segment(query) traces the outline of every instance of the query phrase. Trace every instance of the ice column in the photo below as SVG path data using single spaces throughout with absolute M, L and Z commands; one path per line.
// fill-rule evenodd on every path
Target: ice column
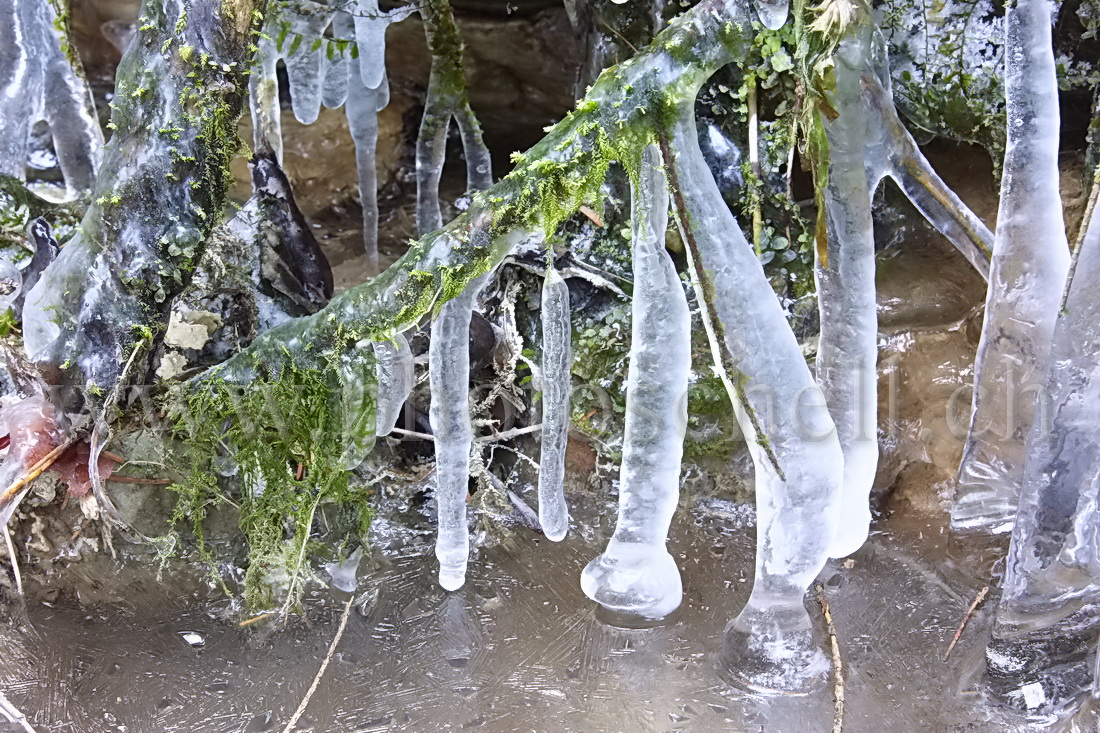
M 374 446 L 380 394 L 375 350 L 371 348 L 369 343 L 361 343 L 340 358 L 338 389 L 344 448 L 342 457 L 344 466 L 350 471 L 360 465 Z
M 571 378 L 571 333 L 569 287 L 550 263 L 543 284 L 541 306 L 542 328 L 542 416 L 541 447 L 538 490 L 539 508 L 539 522 L 546 537 L 553 541 L 561 541 L 567 532 L 569 521 L 568 511 L 564 496 L 565 453 L 568 440 Z
M 779 303 L 750 244 L 745 239 L 707 167 L 698 143 L 693 104 L 684 104 L 671 143 L 676 201 L 688 243 L 699 252 L 701 273 L 709 279 L 728 357 L 743 386 L 737 414 L 755 466 L 758 521 L 756 570 L 753 590 L 743 611 L 728 625 L 719 670 L 741 683 L 757 689 L 801 691 L 823 678 L 829 664 L 813 639 L 810 618 L 803 604 L 804 594 L 829 557 L 839 516 L 843 458 L 834 424 Z
M 384 75 L 381 85 L 376 88 L 367 88 L 353 66 L 348 81 L 348 94 L 345 108 L 352 137 L 354 141 L 359 178 L 359 193 L 363 211 L 363 238 L 369 275 L 378 273 L 378 215 L 376 153 L 378 132 L 378 112 L 386 106 L 389 100 L 388 85 Z
M 1025 707 L 1042 697 L 1042 707 L 1060 707 L 1089 686 L 1100 623 L 1100 364 L 1100 298 L 1096 286 L 1100 273 L 1100 216 L 1094 211 L 1076 260 L 1062 310 L 1055 327 L 1046 386 L 1052 407 L 1049 424 L 1037 420 L 1030 436 L 1020 498 L 1005 575 L 1003 594 L 987 658 L 987 682 L 1001 699 Z M 1038 684 L 1043 695 L 1023 696 L 1021 689 Z
M 484 275 L 471 282 L 463 292 L 442 305 L 432 323 L 429 353 L 429 369 L 431 392 L 429 419 L 435 439 L 436 469 L 437 484 L 435 493 L 438 515 L 436 555 L 440 565 L 439 584 L 446 590 L 456 590 L 464 584 L 469 552 L 469 535 L 466 515 L 472 435 L 469 407 L 469 327 L 476 295 L 488 277 Z
M 691 323 L 686 296 L 671 259 L 664 247 L 668 210 L 668 196 L 660 153 L 651 145 L 643 153 L 637 182 L 632 184 L 632 263 L 634 279 L 631 343 L 627 382 L 625 430 L 619 485 L 619 512 L 615 531 L 605 552 L 591 561 L 581 575 L 582 592 L 609 610 L 652 619 L 664 618 L 681 604 L 682 596 L 681 578 L 676 563 L 666 548 L 667 533 L 679 498 L 679 475 L 687 416 L 687 391 L 691 365 L 690 346 Z
M 8 0 L 0 10 L 0 105 L 0 173 L 23 180 L 29 149 L 29 134 L 34 121 L 44 120 L 49 124 L 58 161 L 66 182 L 67 198 L 71 199 L 92 187 L 101 162 L 104 139 L 96 114 L 91 92 L 81 70 L 74 67 L 64 49 L 65 39 L 57 28 L 58 20 L 53 3 L 36 0 Z
M 274 43 L 270 38 L 261 37 L 258 42 L 258 46 L 249 80 L 249 102 L 253 128 L 254 145 L 257 150 L 271 150 L 280 166 L 283 160 L 283 148 L 281 130 L 281 115 L 278 83 L 276 69 L 279 56 Z M 270 36 L 274 22 L 269 22 L 264 35 Z
M 413 385 L 414 377 L 413 358 L 406 338 L 400 333 L 395 333 L 392 341 L 375 343 L 374 348 L 378 363 L 378 377 L 377 436 L 388 436 L 395 426 Z
M 951 525 L 957 529 L 1005 532 L 1012 527 L 1023 473 L 1027 439 L 1031 431 L 1047 367 L 1050 344 L 1069 265 L 1069 253 L 1063 224 L 1057 161 L 1060 129 L 1058 93 L 1051 37 L 1051 5 L 1045 0 L 1019 0 L 1008 5 L 1006 17 L 1006 62 L 1007 141 L 999 214 L 987 294 L 985 318 L 975 366 L 975 385 L 970 427 L 958 475 Z
M 859 92 L 870 40 L 868 29 L 845 36 L 834 53 L 836 83 L 833 104 L 840 117 L 824 124 L 829 145 L 829 173 L 825 194 L 828 237 L 828 262 L 816 261 L 815 271 L 821 320 L 821 330 L 815 372 L 835 424 L 844 456 L 844 474 L 839 525 L 829 555 L 840 558 L 857 550 L 867 538 L 870 521 L 869 499 L 878 462 L 877 421 L 877 321 L 874 242 L 865 148 L 868 137 L 868 116 Z

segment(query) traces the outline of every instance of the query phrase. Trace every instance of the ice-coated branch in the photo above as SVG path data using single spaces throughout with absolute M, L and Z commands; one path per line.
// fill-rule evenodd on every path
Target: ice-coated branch
M 570 423 L 571 357 L 571 317 L 569 291 L 567 284 L 551 263 L 547 267 L 541 299 L 542 341 L 541 379 L 542 383 L 542 423 L 538 486 L 539 522 L 546 537 L 554 542 L 564 538 L 568 530 L 569 516 L 564 494 L 565 459 Z
M 64 368 L 64 379 L 110 393 L 146 328 L 164 324 L 171 299 L 186 286 L 205 245 L 206 237 L 219 222 L 230 182 L 229 163 L 237 149 L 236 124 L 242 110 L 253 44 L 258 29 L 262 0 L 238 0 L 231 2 L 167 0 L 143 3 L 139 33 L 119 65 L 111 127 L 115 131 L 104 152 L 102 167 L 79 232 L 63 249 L 28 296 L 24 314 L 24 342 L 29 357 Z
M 1022 0 L 1008 5 L 1006 17 L 1006 71 L 1007 141 L 999 211 L 986 302 L 985 317 L 975 365 L 974 397 L 969 430 L 959 470 L 951 523 L 956 529 L 1006 532 L 1012 525 L 1023 475 L 1027 438 L 1031 433 L 1047 370 L 1051 341 L 1070 262 L 1059 190 L 1058 150 L 1060 133 L 1058 91 L 1051 35 L 1051 5 L 1044 0 Z
M 66 183 L 67 198 L 71 199 L 92 189 L 101 163 L 104 137 L 97 118 L 91 92 L 68 35 L 67 25 L 59 21 L 56 4 L 45 0 L 7 0 L 0 9 L 0 128 L 0 174 L 24 180 L 28 158 L 31 128 L 39 119 L 49 123 L 54 149 Z
M 756 687 L 799 691 L 818 679 L 827 670 L 827 661 L 813 639 L 810 620 L 803 606 L 804 594 L 830 554 L 839 517 L 839 498 L 843 472 L 843 457 L 833 421 L 754 252 L 723 199 L 699 147 L 693 103 L 681 106 L 670 138 L 672 184 L 682 195 L 681 224 L 690 229 L 701 259 L 699 270 L 713 301 L 728 352 L 739 377 L 742 399 L 734 402 L 755 468 L 758 518 L 756 576 L 748 604 L 728 628 L 722 658 L 722 669 Z
M 479 123 L 469 104 L 462 62 L 463 44 L 448 0 L 425 0 L 420 7 L 432 60 L 424 111 L 416 145 L 417 197 L 416 219 L 418 232 L 422 235 L 435 230 L 443 225 L 439 197 L 439 183 L 444 161 L 447 135 L 452 116 L 458 126 L 466 162 L 468 192 L 488 189 L 492 184 L 491 160 L 483 139 Z
M 413 326 L 441 302 L 462 291 L 471 280 L 497 266 L 525 231 L 553 230 L 565 217 L 597 199 L 610 162 L 656 130 L 662 104 L 694 99 L 702 82 L 748 47 L 748 26 L 734 22 L 747 18 L 747 10 L 741 0 L 706 0 L 677 19 L 634 59 L 605 71 L 575 112 L 556 124 L 536 146 L 518 158 L 515 168 L 489 190 L 475 194 L 467 211 L 443 228 L 424 236 L 397 262 L 372 281 L 337 295 L 324 310 L 310 317 L 295 319 L 262 334 L 246 349 L 193 382 L 195 388 L 214 378 L 246 382 L 256 374 L 287 362 L 316 364 L 320 353 L 347 351 L 361 340 L 383 341 Z
M 1036 684 L 1043 690 L 1043 707 L 1059 707 L 1087 689 L 1094 666 L 1096 639 L 1100 626 L 1100 447 L 1097 442 L 1100 425 L 1100 301 L 1095 284 L 1100 276 L 1100 217 L 1094 209 L 1075 257 L 1073 272 L 1054 331 L 1046 386 L 1050 410 L 1049 421 L 1036 421 L 1028 441 L 1022 487 L 1006 568 L 1002 596 L 987 657 L 987 682 L 1002 700 L 1021 706 L 1019 689 Z
M 644 150 L 636 182 L 631 184 L 633 292 L 624 442 L 619 485 L 619 510 L 615 531 L 604 553 L 591 561 L 582 573 L 581 586 L 586 595 L 611 611 L 652 619 L 663 618 L 679 607 L 682 599 L 682 583 L 676 563 L 666 548 L 668 530 L 679 499 L 679 475 L 687 417 L 687 391 L 691 368 L 691 319 L 685 292 L 664 244 L 669 202 L 661 155 L 652 144 Z
M 435 553 L 439 563 L 439 583 L 446 590 L 455 591 L 464 584 L 469 554 L 469 537 L 466 508 L 470 470 L 470 452 L 472 445 L 472 432 L 469 404 L 469 329 L 474 303 L 487 275 L 474 279 L 460 294 L 443 304 L 433 321 L 429 353 L 429 370 L 432 394 L 429 417 L 434 437 L 436 465 L 436 498 L 438 521 Z
M 889 91 L 875 74 L 867 73 L 863 77 L 863 96 L 871 115 L 871 124 L 877 127 L 885 149 L 886 165 L 882 171 L 894 179 L 904 193 L 928 221 L 954 245 L 984 278 L 988 280 L 990 255 L 992 251 L 994 236 L 985 225 L 946 184 L 935 171 L 899 118 Z M 874 188 L 879 181 L 869 181 Z
M 866 25 L 845 36 L 833 53 L 836 85 L 829 101 L 839 116 L 823 123 L 829 146 L 829 172 L 825 193 L 828 259 L 814 258 L 821 328 L 815 373 L 836 426 L 844 458 L 844 476 L 841 498 L 840 523 L 829 555 L 841 558 L 857 550 L 867 538 L 870 522 L 869 498 L 878 463 L 877 406 L 877 369 L 878 343 L 874 237 L 867 169 L 875 164 L 866 155 L 868 115 L 860 94 L 861 76 L 874 73 L 867 65 L 873 30 Z

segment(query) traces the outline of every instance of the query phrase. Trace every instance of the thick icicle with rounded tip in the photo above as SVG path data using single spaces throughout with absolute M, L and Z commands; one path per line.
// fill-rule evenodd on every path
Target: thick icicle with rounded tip
M 466 515 L 472 434 L 469 407 L 469 327 L 477 294 L 487 278 L 485 274 L 470 283 L 466 290 L 441 306 L 432 323 L 429 357 L 429 373 L 432 392 L 429 418 L 435 440 L 436 472 L 435 496 L 438 515 L 436 554 L 439 564 L 439 583 L 445 590 L 454 591 L 464 585 L 469 553 L 469 534 Z
M 815 640 L 811 622 L 802 601 L 805 593 L 828 559 L 839 518 L 843 457 L 835 427 L 794 335 L 755 254 L 725 202 L 700 149 L 693 104 L 682 107 L 670 144 L 682 225 L 689 230 L 700 257 L 699 268 L 713 289 L 713 302 L 732 368 L 739 372 L 743 387 L 736 403 L 738 421 L 746 438 L 755 469 L 758 520 L 756 572 L 752 593 L 743 611 L 728 625 L 719 668 L 723 674 L 755 689 L 801 692 L 823 680 L 829 664 Z
M 318 117 L 322 100 L 327 64 L 327 51 L 324 45 L 324 34 L 335 13 L 331 12 L 291 13 L 289 21 L 291 33 L 301 37 L 299 48 L 293 53 L 285 54 L 285 62 L 290 92 L 292 112 L 301 124 L 312 124 Z M 313 48 L 319 40 L 322 45 Z
M 619 511 L 615 532 L 605 552 L 590 562 L 581 576 L 582 592 L 609 610 L 650 619 L 660 619 L 675 610 L 683 599 L 680 573 L 666 546 L 668 530 L 678 502 L 680 465 L 687 419 L 687 392 L 690 373 L 690 313 L 683 287 L 664 245 L 668 211 L 668 196 L 660 153 L 651 145 L 644 150 L 638 184 L 632 185 L 632 259 L 635 284 L 632 305 L 632 331 L 627 382 L 626 415 L 619 492 Z
M 541 306 L 542 332 L 542 422 L 538 488 L 538 508 L 539 522 L 546 537 L 553 541 L 562 541 L 568 530 L 569 518 L 564 493 L 565 458 L 569 427 L 569 399 L 571 383 L 571 336 L 570 303 L 568 286 L 557 271 L 550 265 L 543 284 Z
M 757 15 L 763 25 L 770 30 L 774 30 L 778 29 L 784 25 L 787 19 L 789 10 L 789 5 L 788 0 L 754 0 L 754 6 L 757 12 Z

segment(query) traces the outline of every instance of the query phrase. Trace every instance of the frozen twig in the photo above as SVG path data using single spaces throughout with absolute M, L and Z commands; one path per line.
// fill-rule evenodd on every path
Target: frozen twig
M 959 640 L 966 626 L 977 608 L 986 597 L 990 588 L 986 584 L 977 594 L 961 620 L 952 640 L 943 656 L 942 661 L 946 662 L 949 656 Z
M 25 733 L 35 733 L 35 729 L 30 724 L 24 714 L 10 702 L 2 692 L 0 692 L 0 712 L 9 722 L 17 724 L 21 726 Z
M 20 597 L 24 594 L 20 569 L 16 552 L 7 523 L 3 527 L 5 541 L 12 567 L 17 592 Z
M 288 723 L 283 729 L 282 733 L 290 733 L 293 729 L 304 712 L 312 696 L 318 687 L 320 682 L 343 635 L 354 600 L 354 594 L 347 601 L 334 637 L 318 671 L 303 699 Z
M 838 637 L 831 613 L 830 606 L 825 594 L 823 585 L 817 584 L 815 589 L 818 602 L 821 607 L 825 621 L 830 644 L 830 652 L 834 676 L 834 713 L 832 733 L 841 733 L 843 726 L 844 702 L 845 697 L 844 686 L 843 668 L 838 641 Z

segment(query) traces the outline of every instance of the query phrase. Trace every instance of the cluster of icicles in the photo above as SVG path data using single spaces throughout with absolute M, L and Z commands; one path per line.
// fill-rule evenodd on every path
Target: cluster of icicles
M 868 537 L 868 499 L 877 462 L 876 316 L 871 196 L 888 176 L 990 282 L 978 356 L 972 430 L 962 464 L 954 520 L 960 528 L 1015 529 L 1002 608 L 1002 626 L 1059 614 L 1068 597 L 1078 607 L 1100 601 L 1100 503 L 1095 486 L 1100 464 L 1095 376 L 1100 373 L 1100 313 L 1091 283 L 1100 272 L 1100 222 L 1092 211 L 1072 271 L 1058 192 L 1058 111 L 1048 8 L 1042 0 L 1019 0 L 1007 14 L 1008 145 L 997 237 L 940 181 L 895 114 L 881 39 L 872 25 L 856 23 L 835 50 L 834 119 L 825 123 L 831 161 L 826 192 L 828 259 L 815 264 L 822 325 L 815 374 L 811 372 L 758 261 L 727 206 L 700 147 L 691 98 L 668 131 L 669 146 L 640 151 L 632 186 L 632 333 L 617 527 L 605 550 L 584 569 L 580 585 L 588 596 L 609 610 L 653 620 L 668 616 L 683 600 L 679 570 L 665 544 L 677 502 L 690 372 L 690 312 L 683 286 L 664 244 L 672 188 L 680 231 L 712 282 L 703 318 L 713 349 L 726 352 L 747 387 L 732 400 L 756 470 L 758 548 L 753 590 L 744 609 L 729 626 L 723 654 L 757 687 L 798 690 L 820 676 L 827 664 L 814 643 L 802 596 L 828 559 L 851 555 Z M 364 214 L 364 241 L 372 269 L 377 263 L 376 116 L 389 100 L 384 59 L 386 25 L 408 15 L 407 8 L 383 14 L 375 0 L 357 0 L 349 6 L 318 5 L 309 13 L 272 16 L 250 83 L 256 145 L 282 159 L 276 62 L 285 59 L 295 117 L 308 125 L 321 108 L 344 105 L 355 144 Z M 0 11 L 1 53 L 24 54 L 28 48 L 52 48 L 47 64 L 5 63 L 20 73 L 0 82 L 0 98 L 35 115 L 0 115 L 0 172 L 23 176 L 29 117 L 80 121 L 79 125 L 52 124 L 55 145 L 70 189 L 88 189 L 101 143 L 86 86 L 59 52 L 50 3 L 17 2 Z M 439 581 L 449 591 L 463 586 L 470 554 L 466 505 L 471 449 L 468 334 L 472 313 L 488 272 L 440 308 L 433 322 L 429 359 L 437 475 Z M 571 313 L 568 286 L 551 265 L 542 290 L 542 419 L 538 514 L 547 539 L 561 541 L 570 523 L 563 490 L 569 419 Z M 417 154 L 418 226 L 422 234 L 440 227 L 438 185 L 449 119 L 454 116 L 464 141 L 470 190 L 483 189 L 491 182 L 488 156 L 466 102 L 445 87 L 434 69 Z M 377 435 L 391 434 L 412 385 L 412 354 L 399 333 L 389 342 L 374 345 L 378 372 Z M 1052 408 L 1044 426 L 1033 409 L 1006 410 L 1013 385 L 1045 384 Z M 53 422 L 45 403 L 30 401 L 0 413 L 15 442 L 24 423 Z M 29 441 L 7 459 L 0 473 L 11 478 L 43 447 Z M 786 3 L 760 1 L 757 14 L 771 28 L 783 24 Z M 359 53 L 329 52 L 331 39 L 353 39 Z

